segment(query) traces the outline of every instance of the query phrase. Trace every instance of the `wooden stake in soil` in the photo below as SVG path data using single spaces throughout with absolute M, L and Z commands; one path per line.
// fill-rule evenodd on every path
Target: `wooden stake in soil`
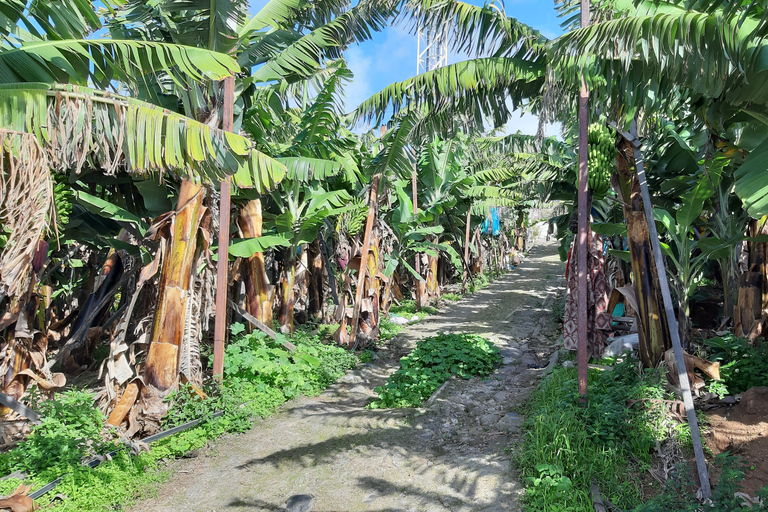
M 674 311 L 658 235 L 652 209 L 651 201 L 644 168 L 643 156 L 640 149 L 641 145 L 637 132 L 637 122 L 633 120 L 629 135 L 623 134 L 632 144 L 634 152 L 635 164 L 639 180 L 644 207 L 662 295 L 673 346 L 679 381 L 683 397 L 694 450 L 701 489 L 701 498 L 706 499 L 711 496 L 711 491 L 707 467 L 690 388 L 677 322 Z
M 228 272 L 228 247 L 229 243 L 231 182 L 229 176 L 221 182 L 219 213 L 220 218 L 219 229 L 216 296 L 215 301 L 214 352 L 213 373 L 216 378 L 222 378 L 223 372 L 224 344 L 226 325 Z M 224 97 L 222 129 L 231 132 L 233 128 L 234 76 L 224 78 Z
M 413 216 L 416 216 L 418 212 L 418 200 L 417 193 L 418 189 L 417 182 L 417 175 L 416 166 L 414 165 L 412 176 Z M 421 281 L 417 280 L 415 282 L 415 289 L 416 311 L 420 311 L 422 308 L 422 290 L 422 285 Z M 417 275 L 420 275 L 420 263 L 421 255 L 416 252 L 414 269 Z
M 578 280 L 577 314 L 578 330 L 577 352 L 578 356 L 578 381 L 579 393 L 582 397 L 586 397 L 588 368 L 587 341 L 588 334 L 587 321 L 587 261 L 589 224 L 587 160 L 588 156 L 588 93 L 583 75 L 579 99 L 579 152 L 578 175 L 578 248 L 577 254 Z M 589 18 L 590 4 L 589 0 L 581 0 L 581 28 L 589 26 Z

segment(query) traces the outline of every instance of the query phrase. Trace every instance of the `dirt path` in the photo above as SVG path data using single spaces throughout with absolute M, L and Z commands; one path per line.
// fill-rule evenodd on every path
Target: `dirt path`
M 480 511 L 518 511 L 521 487 L 511 468 L 509 450 L 517 440 L 522 419 L 516 412 L 537 383 L 552 351 L 555 331 L 551 310 L 554 298 L 562 292 L 562 270 L 554 243 L 536 246 L 523 264 L 482 290 L 401 333 L 391 347 L 379 352 L 379 359 L 348 374 L 318 397 L 290 401 L 269 419 L 257 421 L 253 429 L 242 435 L 226 436 L 209 445 L 198 457 L 173 462 L 171 479 L 160 488 L 159 498 L 136 504 L 133 512 L 182 511 Z M 397 361 L 416 340 L 440 332 L 472 332 L 486 336 L 501 348 L 505 363 L 487 380 L 451 380 L 421 409 L 365 410 L 373 389 L 397 368 Z

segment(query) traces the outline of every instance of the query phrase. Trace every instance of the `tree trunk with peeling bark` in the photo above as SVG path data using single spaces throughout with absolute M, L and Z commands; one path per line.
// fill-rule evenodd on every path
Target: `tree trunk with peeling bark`
M 267 325 L 271 325 L 275 290 L 273 285 L 269 284 L 266 272 L 263 253 L 257 253 L 243 262 L 243 277 L 246 294 L 246 310 L 258 320 Z M 245 238 L 257 238 L 262 236 L 262 226 L 263 222 L 261 201 L 256 199 L 248 202 L 242 209 L 238 220 L 238 224 Z
M 197 261 L 198 250 L 197 241 L 198 231 L 205 209 L 203 205 L 205 190 L 201 185 L 186 181 L 182 181 L 177 208 L 171 226 L 169 249 L 163 260 L 158 291 L 158 302 L 154 319 L 150 346 L 142 373 L 144 386 L 141 392 L 140 405 L 144 413 L 141 418 L 144 432 L 159 430 L 160 420 L 168 408 L 162 399 L 170 392 L 177 388 L 179 380 L 179 355 L 184 336 L 193 279 L 197 269 L 193 267 Z
M 278 319 L 282 329 L 292 334 L 294 331 L 294 310 L 295 294 L 294 292 L 296 263 L 294 258 L 288 253 L 285 258 L 282 271 L 280 277 L 280 300 Z
M 662 360 L 665 351 L 671 348 L 671 340 L 666 316 L 662 301 L 661 292 L 646 219 L 637 175 L 634 165 L 633 149 L 628 141 L 622 139 L 619 143 L 619 152 L 616 158 L 618 172 L 614 176 L 612 184 L 622 202 L 627 229 L 634 285 L 638 303 L 639 327 L 638 325 L 640 359 L 645 367 L 654 367 Z

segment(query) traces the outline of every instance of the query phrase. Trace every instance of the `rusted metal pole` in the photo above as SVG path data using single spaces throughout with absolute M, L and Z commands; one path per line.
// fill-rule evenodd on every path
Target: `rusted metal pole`
M 412 181 L 413 213 L 414 217 L 418 214 L 418 197 L 417 168 L 415 163 L 412 175 Z M 421 281 L 416 280 L 415 287 L 416 311 L 420 311 L 422 308 L 422 285 Z M 419 276 L 420 274 L 420 254 L 416 252 L 414 264 L 414 269 Z
M 213 373 L 215 378 L 223 379 L 224 347 L 226 333 L 228 274 L 228 255 L 230 220 L 231 198 L 231 182 L 229 176 L 220 184 L 219 227 L 217 275 L 215 306 L 214 349 Z M 224 78 L 224 97 L 222 127 L 224 131 L 233 131 L 234 81 L 234 76 Z
M 589 221 L 588 198 L 588 178 L 587 169 L 588 147 L 588 93 L 585 80 L 582 75 L 580 92 L 578 117 L 579 127 L 579 154 L 578 177 L 578 250 L 577 254 L 578 282 L 577 310 L 578 334 L 577 350 L 578 358 L 578 382 L 579 394 L 584 398 L 587 393 L 588 360 L 587 347 L 588 332 L 587 319 L 588 304 L 587 283 L 587 265 Z M 589 0 L 581 0 L 581 28 L 589 26 L 589 16 L 590 4 Z
M 365 230 L 358 278 L 358 282 L 353 310 L 353 316 L 351 325 L 352 329 L 349 343 L 354 347 L 356 346 L 357 329 L 359 320 L 363 290 L 367 267 L 368 269 L 367 261 L 372 230 L 377 208 L 377 194 L 380 175 L 378 174 L 373 177 L 369 200 L 369 207 Z

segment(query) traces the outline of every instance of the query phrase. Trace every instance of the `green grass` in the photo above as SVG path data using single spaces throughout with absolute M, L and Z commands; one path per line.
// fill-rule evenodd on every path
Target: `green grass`
M 587 408 L 580 406 L 577 390 L 577 369 L 558 367 L 532 396 L 528 408 L 528 417 L 524 429 L 524 444 L 516 460 L 526 485 L 527 510 L 547 512 L 591 511 L 592 504 L 589 494 L 592 478 L 596 479 L 604 496 L 623 509 L 634 507 L 640 502 L 639 485 L 636 475 L 645 470 L 651 460 L 651 451 L 657 439 L 662 439 L 665 434 L 662 424 L 664 412 L 658 409 L 638 407 L 627 409 L 627 399 L 662 398 L 664 394 L 659 373 L 654 370 L 639 376 L 635 369 L 635 361 L 626 361 L 605 372 L 591 370 L 589 376 L 589 400 Z
M 424 306 L 421 310 L 417 312 L 415 300 L 403 300 L 399 306 L 395 305 L 390 308 L 390 314 L 400 316 L 410 320 L 415 314 L 418 318 L 419 322 L 428 316 L 437 312 L 436 308 L 428 306 Z M 407 325 L 400 325 L 393 322 L 387 317 L 382 316 L 380 320 L 380 340 L 387 341 L 393 338 L 399 333 L 407 327 Z
M 445 300 L 455 302 L 461 300 L 462 296 L 461 294 L 448 292 L 449 293 L 443 293 L 441 297 Z

